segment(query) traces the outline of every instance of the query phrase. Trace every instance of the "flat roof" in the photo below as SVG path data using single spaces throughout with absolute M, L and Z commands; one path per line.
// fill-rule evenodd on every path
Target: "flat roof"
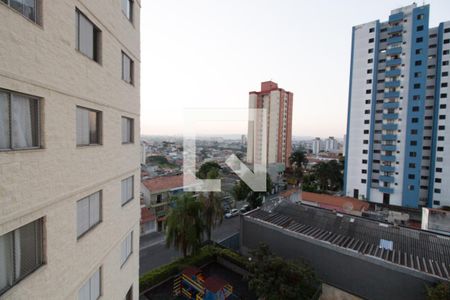
M 342 213 L 334 213 L 328 210 L 299 204 L 283 203 L 270 212 L 259 209 L 247 213 L 244 217 L 275 226 L 280 227 L 284 230 L 300 234 L 304 236 L 369 256 L 375 257 L 388 262 L 446 279 L 450 280 L 450 237 L 425 231 L 402 227 Z M 391 250 L 381 247 L 386 244 L 390 245 Z

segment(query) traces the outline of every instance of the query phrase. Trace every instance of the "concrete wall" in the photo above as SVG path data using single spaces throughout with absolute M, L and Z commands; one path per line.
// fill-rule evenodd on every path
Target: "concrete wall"
M 76 299 L 80 288 L 95 270 L 102 266 L 102 294 L 104 299 L 123 299 L 132 284 L 134 299 L 138 299 L 139 208 L 140 110 L 140 36 L 139 31 L 140 0 L 134 0 L 134 24 L 130 23 L 122 13 L 120 1 L 99 0 L 95 1 L 60 0 L 56 1 L 43 1 L 43 25 L 34 24 L 0 2 L 0 19 L 4 26 L 0 26 L 0 88 L 42 97 L 41 122 L 43 149 L 0 152 L 0 236 L 44 216 L 46 263 L 2 295 L 1 299 Z M 76 50 L 75 8 L 83 12 L 102 32 L 101 64 L 91 60 Z M 102 146 L 76 147 L 76 109 L 78 105 L 102 111 Z M 76 202 L 86 196 L 102 189 L 102 222 L 78 241 L 76 231 Z M 134 61 L 134 85 L 130 85 L 121 80 L 121 51 L 126 52 Z M 121 145 L 121 116 L 126 116 L 134 119 L 134 144 Z M 134 200 L 121 207 L 121 179 L 135 175 Z M 125 265 L 120 268 L 120 244 L 127 234 L 134 230 L 133 253 Z
M 284 258 L 294 260 L 298 259 L 306 261 L 313 267 L 321 280 L 339 289 L 360 297 L 368 299 L 424 299 L 426 294 L 425 286 L 435 281 L 433 277 L 415 271 L 391 264 L 386 263 L 378 259 L 365 256 L 358 253 L 342 249 L 329 244 L 301 236 L 298 234 L 290 233 L 280 228 L 241 217 L 241 250 L 245 256 L 250 249 L 254 249 L 261 243 L 267 244 L 274 253 Z

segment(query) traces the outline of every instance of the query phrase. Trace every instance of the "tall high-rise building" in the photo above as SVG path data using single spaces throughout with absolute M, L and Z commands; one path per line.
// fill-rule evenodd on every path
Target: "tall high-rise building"
M 247 140 L 247 162 L 265 163 L 266 165 L 274 163 L 282 163 L 288 166 L 292 148 L 292 122 L 293 94 L 278 87 L 277 83 L 271 81 L 261 82 L 261 91 L 257 92 L 253 91 L 249 93 L 249 122 Z M 264 109 L 266 113 L 264 117 L 261 111 L 257 112 L 253 109 Z M 264 139 L 268 148 L 263 148 Z M 264 129 L 263 122 L 268 125 Z M 262 135 L 266 132 L 265 139 Z
M 429 206 L 436 207 L 450 204 L 450 140 L 448 136 L 450 121 L 446 106 L 449 98 L 450 22 L 440 23 L 437 27 L 429 28 L 429 5 L 419 6 L 412 4 L 392 11 L 386 22 L 375 21 L 353 27 L 348 119 L 346 141 L 345 194 L 349 196 L 366 199 L 373 202 L 409 207 Z
M 315 154 L 319 154 L 321 150 L 321 146 L 322 142 L 320 138 L 321 137 L 316 137 L 312 142 L 312 153 Z
M 140 153 L 139 135 L 140 93 L 140 0 L 90 1 L 85 0 L 31 1 L 11 1 L 0 1 L 0 139 L 0 299 L 99 299 L 138 299 L 139 233 L 140 203 L 139 199 Z
M 326 152 L 330 152 L 337 151 L 339 146 L 337 140 L 333 137 L 331 136 L 325 140 L 325 150 Z

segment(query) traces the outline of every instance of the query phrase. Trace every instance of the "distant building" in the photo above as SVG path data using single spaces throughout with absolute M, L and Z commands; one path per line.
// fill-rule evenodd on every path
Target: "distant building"
M 342 154 L 345 158 L 346 152 L 346 136 L 345 133 L 343 137 L 342 150 Z
M 292 122 L 293 94 L 278 87 L 277 83 L 270 81 L 261 83 L 261 92 L 252 91 L 249 95 L 249 109 L 264 109 L 267 109 L 267 152 L 265 158 L 263 152 L 262 136 L 263 128 L 263 116 L 259 114 L 253 115 L 254 123 L 249 120 L 247 140 L 247 163 L 254 163 L 252 162 L 260 163 L 265 162 L 266 166 L 272 163 L 284 163 L 287 167 L 289 164 L 289 159 L 292 149 Z M 250 110 L 249 117 L 254 113 Z
M 321 149 L 321 139 L 318 137 L 317 137 L 313 140 L 312 145 L 312 153 L 317 155 L 318 154 L 320 153 Z
M 339 144 L 337 140 L 333 137 L 331 136 L 325 140 L 325 151 L 328 152 L 335 152 L 339 150 Z
M 241 142 L 242 146 L 246 146 L 247 144 L 247 139 L 246 135 L 241 135 Z
M 419 6 L 415 4 L 392 10 L 387 21 L 381 22 L 377 20 L 353 27 L 348 117 L 346 142 L 345 195 L 383 204 L 416 208 L 424 206 L 438 208 L 450 204 L 450 158 L 450 147 L 447 132 L 450 128 L 450 122 L 447 105 L 450 95 L 448 87 L 450 83 L 450 22 L 444 22 L 435 27 L 429 27 L 430 5 Z

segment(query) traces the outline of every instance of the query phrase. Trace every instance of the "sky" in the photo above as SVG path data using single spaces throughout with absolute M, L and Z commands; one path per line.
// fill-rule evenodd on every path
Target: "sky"
M 271 80 L 277 82 L 280 87 L 294 93 L 293 136 L 343 137 L 346 127 L 352 26 L 379 19 L 385 22 L 393 9 L 411 4 L 413 1 L 395 0 L 316 0 L 312 1 L 296 0 L 141 0 L 141 133 L 147 135 L 181 135 L 193 117 L 189 114 L 194 111 L 199 125 L 196 133 L 209 135 L 246 134 L 247 130 L 246 113 L 249 91 L 260 90 L 260 82 Z M 437 26 L 439 22 L 450 20 L 450 0 L 434 0 L 419 3 L 430 4 L 430 27 Z M 210 111 L 218 112 L 222 120 L 215 122 Z M 203 123 L 202 118 L 211 119 Z

